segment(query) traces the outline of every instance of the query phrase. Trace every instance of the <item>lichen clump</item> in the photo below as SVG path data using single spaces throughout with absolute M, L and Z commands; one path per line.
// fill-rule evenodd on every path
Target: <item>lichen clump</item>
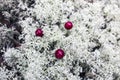
M 0 50 L 1 50 L 0 57 L 0 76 L 0 80 L 31 80 L 29 79 L 36 80 L 91 80 L 89 79 L 96 80 L 119 80 L 120 78 L 120 39 L 120 7 L 119 9 L 120 4 L 119 0 L 19 0 L 21 1 L 15 0 L 9 0 L 12 1 L 1 5 L 0 22 L 0 34 L 3 36 L 0 36 L 0 45 L 1 43 Z M 54 53 L 58 48 L 62 48 L 65 52 L 65 57 L 59 60 L 55 58 Z M 35 37 L 35 30 L 39 28 L 44 31 L 44 37 Z M 64 27 L 65 22 L 70 21 L 73 23 L 74 27 L 68 31 Z M 21 45 L 18 47 L 14 46 L 17 44 Z

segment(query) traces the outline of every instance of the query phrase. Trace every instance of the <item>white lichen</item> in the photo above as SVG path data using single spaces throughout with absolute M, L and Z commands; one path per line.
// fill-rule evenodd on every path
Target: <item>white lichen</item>
M 5 54 L 5 59 L 9 64 L 11 61 L 11 59 L 13 56 L 19 59 L 16 62 L 23 64 L 23 66 L 19 68 L 25 78 L 25 80 L 74 80 L 80 80 L 81 78 L 79 75 L 80 72 L 82 72 L 82 66 L 78 65 L 78 62 L 81 62 L 81 64 L 85 62 L 91 67 L 91 71 L 95 73 L 95 80 L 114 80 L 113 73 L 120 75 L 120 42 L 116 40 L 120 37 L 120 16 L 120 7 L 119 9 L 120 2 L 117 0 L 94 0 L 93 3 L 90 3 L 86 0 L 65 0 L 63 3 L 62 0 L 35 0 L 36 4 L 34 8 L 30 8 L 25 12 L 30 16 L 24 20 L 20 20 L 19 22 L 24 29 L 23 30 L 23 35 L 25 35 L 25 43 L 21 45 L 22 46 L 18 48 L 18 50 L 11 48 L 13 49 L 8 49 L 6 53 Z M 62 48 L 65 52 L 65 56 L 62 60 L 57 60 L 54 55 L 55 50 L 59 48 Z M 64 29 L 64 23 L 67 21 L 72 21 L 74 26 L 69 32 L 68 31 Z M 44 33 L 44 37 L 36 37 L 34 31 L 40 27 L 43 29 Z M 2 69 L 0 68 L 0 74 L 2 75 L 0 78 L 2 80 L 6 80 L 9 75 L 4 74 L 9 71 Z M 97 46 L 96 42 L 95 42 L 91 40 L 97 39 L 101 45 L 99 49 L 95 49 L 95 51 L 91 52 L 88 50 L 90 49 Z M 57 41 L 57 45 L 56 43 L 54 50 L 49 50 L 49 43 L 52 43 L 53 41 Z M 45 22 L 44 25 L 39 26 L 38 22 L 34 22 L 33 16 L 37 16 L 36 17 L 40 23 Z M 76 60 L 78 61 L 75 67 L 73 67 L 72 62 L 74 61 Z M 74 75 L 70 72 L 70 68 L 74 68 Z M 20 1 L 20 6 L 26 7 L 26 4 L 24 4 Z M 100 28 L 105 25 L 105 24 L 108 26 L 104 29 Z M 56 25 L 56 22 L 60 22 L 60 26 Z M 40 52 L 43 46 L 44 50 L 43 52 Z M 67 32 L 69 33 L 67 37 L 65 35 Z M 24 57 L 25 55 L 27 58 L 26 60 Z M 70 16 L 71 17 L 67 18 L 69 14 Z M 25 68 L 24 65 L 28 65 Z M 8 59 L 7 57 L 12 57 Z M 31 16 L 29 15 L 31 12 Z M 54 62 L 54 64 L 51 63 Z M 110 22 L 108 21 L 111 20 Z M 90 80 L 92 79 L 87 79 Z

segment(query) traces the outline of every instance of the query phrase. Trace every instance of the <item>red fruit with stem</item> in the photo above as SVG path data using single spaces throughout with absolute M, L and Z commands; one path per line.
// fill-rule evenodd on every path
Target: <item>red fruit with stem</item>
M 42 37 L 43 35 L 43 30 L 39 28 L 35 31 L 36 36 Z
M 62 59 L 63 58 L 65 54 L 63 50 L 61 49 L 59 49 L 55 51 L 55 57 L 58 59 Z
M 68 21 L 69 22 L 66 22 L 64 26 L 65 28 L 65 29 L 69 30 L 72 29 L 73 25 L 72 22 Z

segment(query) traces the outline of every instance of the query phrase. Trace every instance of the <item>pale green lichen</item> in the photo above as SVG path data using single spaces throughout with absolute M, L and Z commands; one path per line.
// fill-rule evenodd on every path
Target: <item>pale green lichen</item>
M 29 8 L 28 9 L 26 4 L 24 4 L 20 1 L 19 0 L 20 4 L 19 6 L 24 6 L 21 8 L 27 8 L 27 10 L 23 13 L 23 16 L 29 16 L 24 19 L 25 20 L 20 20 L 19 22 L 24 29 L 23 30 L 23 35 L 25 35 L 25 42 L 22 46 L 18 48 L 18 52 L 16 49 L 9 49 L 5 54 L 6 57 L 8 56 L 12 58 L 13 55 L 19 59 L 16 62 L 23 64 L 20 68 L 21 73 L 25 76 L 25 80 L 59 80 L 83 80 L 79 73 L 85 72 L 85 78 L 83 79 L 87 79 L 89 80 L 89 77 L 94 76 L 94 78 L 92 79 L 99 80 L 112 80 L 117 79 L 119 80 L 120 62 L 120 49 L 119 51 L 120 46 L 119 41 L 116 40 L 120 37 L 120 30 L 119 26 L 120 26 L 119 20 L 120 12 L 120 7 L 119 9 L 120 2 L 117 0 L 93 0 L 93 3 L 91 3 L 87 0 L 53 0 L 36 0 L 35 3 L 34 8 Z M 59 48 L 62 48 L 65 52 L 65 56 L 62 60 L 57 60 L 54 55 L 55 50 Z M 42 38 L 38 37 L 36 37 L 34 33 L 37 28 L 41 27 L 44 31 L 44 35 Z M 67 31 L 64 27 L 64 23 L 69 20 L 73 22 L 74 27 L 69 31 Z M 1 79 L 6 80 L 5 74 Z M 0 74 L 1 74 L 5 71 L 1 70 Z M 32 18 L 36 16 L 36 20 Z M 4 72 L 8 72 L 10 71 L 6 71 Z M 8 61 L 9 63 L 9 58 Z M 117 72 L 117 77 L 116 75 Z M 6 59 L 7 62 L 7 58 Z

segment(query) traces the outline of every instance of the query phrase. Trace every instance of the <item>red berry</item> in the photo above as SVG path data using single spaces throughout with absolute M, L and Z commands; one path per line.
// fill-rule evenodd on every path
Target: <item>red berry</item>
M 42 37 L 43 36 L 43 32 L 42 29 L 38 28 L 35 32 L 36 36 Z
M 62 59 L 63 58 L 65 54 L 63 50 L 61 49 L 59 49 L 55 51 L 55 57 L 58 59 Z
M 69 21 L 65 23 L 64 27 L 68 30 L 70 30 L 73 26 L 72 22 Z

